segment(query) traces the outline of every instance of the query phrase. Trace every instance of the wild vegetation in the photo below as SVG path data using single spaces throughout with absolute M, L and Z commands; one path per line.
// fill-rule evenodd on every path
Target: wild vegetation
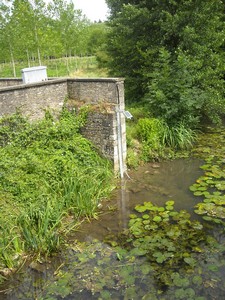
M 190 135 L 189 129 L 194 130 L 198 129 L 202 122 L 208 120 L 214 123 L 219 123 L 225 111 L 224 100 L 224 65 L 225 61 L 224 50 L 224 1 L 217 0 L 183 1 L 153 1 L 135 0 L 131 1 L 123 0 L 107 0 L 111 13 L 108 24 L 110 28 L 108 39 L 105 49 L 108 59 L 107 64 L 112 75 L 126 77 L 126 99 L 129 104 L 144 106 L 151 118 L 156 118 L 165 123 L 171 133 L 167 130 L 168 135 L 173 137 L 176 132 L 187 134 L 186 129 Z
M 55 273 L 52 284 L 48 283 L 40 299 L 53 299 L 82 293 L 84 298 L 109 299 L 122 296 L 126 299 L 132 299 L 137 295 L 143 299 L 191 299 L 200 300 L 224 296 L 225 288 L 221 275 L 224 271 L 224 222 L 225 217 L 224 182 L 224 130 L 213 132 L 209 140 L 202 132 L 199 139 L 198 131 L 208 122 L 218 125 L 224 116 L 225 107 L 224 96 L 224 67 L 225 63 L 224 48 L 224 0 L 183 0 L 179 1 L 107 0 L 111 14 L 108 23 L 92 23 L 77 10 L 72 2 L 61 0 L 52 0 L 48 6 L 43 0 L 27 1 L 0 1 L 0 75 L 17 77 L 22 67 L 44 64 L 48 66 L 49 76 L 71 76 L 85 69 L 86 74 L 96 67 L 95 56 L 99 65 L 112 76 L 126 77 L 126 100 L 134 117 L 127 125 L 128 165 L 134 167 L 144 162 L 178 156 L 181 149 L 183 155 L 195 154 L 207 159 L 202 168 L 205 172 L 189 189 L 200 199 L 194 210 L 197 215 L 202 216 L 202 223 L 193 221 L 186 211 L 176 211 L 172 200 L 161 206 L 148 202 L 136 207 L 130 218 L 128 229 L 116 237 L 109 237 L 104 244 L 97 241 L 90 244 L 73 243 L 70 248 L 73 260 Z M 80 135 L 79 128 L 85 123 L 85 108 L 78 117 L 64 110 L 58 121 L 47 112 L 44 120 L 31 124 L 18 114 L 2 119 L 0 125 L 0 203 L 1 207 L 0 226 L 0 266 L 2 277 L 6 274 L 6 268 L 11 269 L 18 266 L 28 252 L 50 253 L 57 249 L 63 236 L 84 217 L 94 217 L 99 203 L 111 190 L 111 165 L 99 156 L 92 145 Z M 198 141 L 198 149 L 190 149 Z
M 0 203 L 1 207 L 0 226 L 0 270 L 3 275 L 5 268 L 13 269 L 19 265 L 27 252 L 49 254 L 57 249 L 61 243 L 61 239 L 84 218 L 95 218 L 97 208 L 101 200 L 109 194 L 112 188 L 112 180 L 113 176 L 111 164 L 99 156 L 90 142 L 80 135 L 79 128 L 84 125 L 87 108 L 83 107 L 78 116 L 64 109 L 58 121 L 54 119 L 47 111 L 45 119 L 36 123 L 30 123 L 18 113 L 9 117 L 2 118 L 0 122 L 0 171 Z
M 200 137 L 196 147 L 192 149 L 193 155 L 206 160 L 202 167 L 205 172 L 189 189 L 199 198 L 199 203 L 191 209 L 204 218 L 196 220 L 185 210 L 177 211 L 174 207 L 175 202 L 171 199 L 160 206 L 148 201 L 136 206 L 130 216 L 128 228 L 116 235 L 110 234 L 102 241 L 97 240 L 81 243 L 77 241 L 68 246 L 65 265 L 60 265 L 56 272 L 50 277 L 48 283 L 44 278 L 42 287 L 36 295 L 41 299 L 66 299 L 71 297 L 81 299 L 153 299 L 157 300 L 184 299 L 198 300 L 217 299 L 223 297 L 225 292 L 224 275 L 225 262 L 224 257 L 224 229 L 225 211 L 223 183 L 225 179 L 224 168 L 224 130 L 208 130 L 204 138 Z M 23 291 L 23 298 L 29 298 L 30 294 Z

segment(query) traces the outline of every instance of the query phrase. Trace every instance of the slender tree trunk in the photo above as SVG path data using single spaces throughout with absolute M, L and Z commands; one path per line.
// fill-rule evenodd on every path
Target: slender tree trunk
M 35 24 L 35 38 L 37 46 L 38 61 L 40 66 L 41 66 L 42 62 L 41 64 L 41 57 L 39 45 L 39 41 L 37 32 L 37 28 Z
M 15 62 L 13 53 L 11 45 L 10 46 L 10 50 L 11 62 L 13 70 L 13 76 L 16 77 L 16 73 Z
M 29 53 L 28 48 L 26 51 L 27 55 L 28 67 L 31 67 L 30 62 Z
M 68 58 L 68 54 L 66 54 L 66 63 L 68 76 L 70 72 L 68 60 L 70 60 Z
M 40 67 L 42 65 L 41 58 L 40 50 L 38 46 L 37 50 L 38 56 L 38 60 Z
M 75 60 L 75 68 L 77 72 L 78 69 L 78 64 L 77 57 L 76 53 L 74 54 Z

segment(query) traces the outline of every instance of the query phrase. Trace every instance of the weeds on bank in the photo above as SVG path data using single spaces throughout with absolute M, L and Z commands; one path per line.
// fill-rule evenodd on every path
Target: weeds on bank
M 110 163 L 99 156 L 90 142 L 80 135 L 79 131 L 85 122 L 87 110 L 83 109 L 77 116 L 64 109 L 58 121 L 47 112 L 44 120 L 31 124 L 18 113 L 0 120 L 0 204 L 1 208 L 0 225 L 0 269 L 16 267 L 20 262 L 25 252 L 30 251 L 49 253 L 57 249 L 61 242 L 62 232 L 66 232 L 65 220 L 71 215 L 75 226 L 84 217 L 94 217 L 100 201 L 109 194 L 112 188 L 112 167 Z
M 141 164 L 150 161 L 157 161 L 163 158 L 172 158 L 176 156 L 178 151 L 184 151 L 190 148 L 193 144 L 197 137 L 196 132 L 190 129 L 185 127 L 182 123 L 175 125 L 177 126 L 170 127 L 162 120 L 155 118 L 151 117 L 148 112 L 144 107 L 129 108 L 133 116 L 133 119 L 127 122 L 127 134 L 128 156 L 127 160 L 128 166 L 132 167 L 136 167 Z

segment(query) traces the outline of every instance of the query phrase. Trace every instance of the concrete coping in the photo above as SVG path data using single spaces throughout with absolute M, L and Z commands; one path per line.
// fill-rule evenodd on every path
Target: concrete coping
M 124 78 L 73 78 L 63 77 L 61 78 L 48 78 L 48 80 L 46 81 L 39 82 L 27 84 L 23 84 L 21 79 L 17 78 L 0 78 L 0 81 L 5 81 L 10 80 L 21 81 L 21 84 L 17 85 L 9 86 L 0 88 L 0 92 L 12 91 L 14 90 L 30 88 L 40 86 L 50 85 L 53 84 L 69 82 L 90 82 L 123 82 L 124 80 Z

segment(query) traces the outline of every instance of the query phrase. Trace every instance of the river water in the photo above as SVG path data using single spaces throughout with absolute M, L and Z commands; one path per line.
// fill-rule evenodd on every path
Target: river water
M 82 241 L 89 242 L 96 239 L 102 242 L 107 234 L 115 234 L 127 227 L 129 216 L 135 206 L 146 201 L 150 201 L 158 205 L 162 205 L 168 200 L 174 200 L 176 210 L 184 209 L 189 211 L 193 219 L 197 218 L 193 211 L 194 206 L 198 201 L 189 190 L 189 186 L 193 184 L 202 174 L 200 167 L 202 160 L 193 159 L 180 159 L 158 163 L 153 163 L 147 164 L 135 170 L 129 171 L 127 176 L 113 193 L 112 198 L 104 203 L 102 208 L 102 212 L 97 220 L 93 220 L 90 222 L 84 222 L 79 230 L 70 236 L 70 242 L 76 239 Z M 20 273 L 13 277 L 1 289 L 0 296 L 0 300 L 35 299 L 47 299 L 51 300 L 56 299 L 113 299 L 105 297 L 93 297 L 89 294 L 84 294 L 80 297 L 76 296 L 68 296 L 42 297 L 45 293 L 46 283 L 48 280 L 52 281 L 57 269 L 69 258 L 62 252 L 57 258 L 53 258 L 50 263 L 36 265 L 32 264 L 23 269 Z M 122 297 L 114 299 L 141 299 L 141 298 Z M 187 299 L 182 297 L 177 299 Z M 218 298 L 208 298 L 212 300 Z M 189 299 L 198 299 L 197 297 Z M 146 300 L 151 298 L 142 298 Z M 200 300 L 205 298 L 199 298 Z
M 159 163 L 150 163 L 138 168 L 139 169 L 128 172 L 128 177 L 122 181 L 120 185 L 115 191 L 112 197 L 106 206 L 110 207 L 116 211 L 103 214 L 99 220 L 88 223 L 83 226 L 81 231 L 76 234 L 82 240 L 84 239 L 89 240 L 94 238 L 103 239 L 105 235 L 111 232 L 115 233 L 127 227 L 129 216 L 135 206 L 135 205 L 150 201 L 157 205 L 162 205 L 168 200 L 175 200 L 175 208 L 178 210 L 184 209 L 191 213 L 194 219 L 198 217 L 193 212 L 194 206 L 198 201 L 189 190 L 189 186 L 193 184 L 202 174 L 202 170 L 199 168 L 202 163 L 202 161 L 198 159 L 176 159 L 178 160 L 167 161 Z

